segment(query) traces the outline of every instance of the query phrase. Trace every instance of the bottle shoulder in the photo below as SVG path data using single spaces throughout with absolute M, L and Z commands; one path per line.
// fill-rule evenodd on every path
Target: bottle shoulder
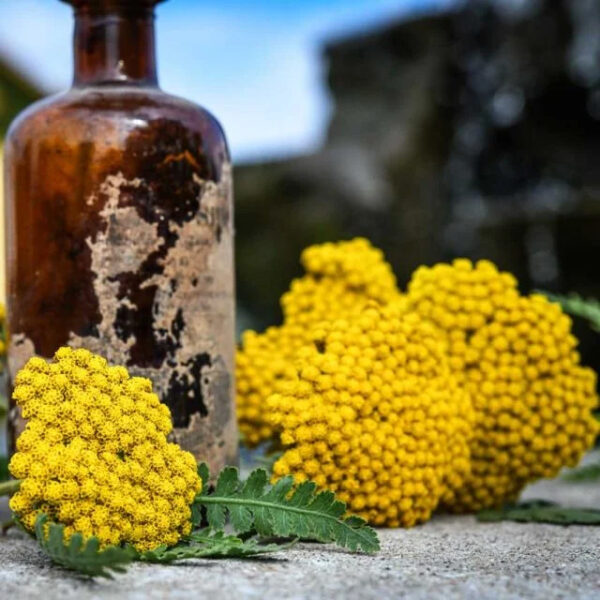
M 17 115 L 11 122 L 5 136 L 5 140 L 7 144 L 32 130 L 46 115 L 51 115 L 56 108 L 60 105 L 62 100 L 66 93 L 60 93 L 54 95 L 48 96 L 36 101 L 29 105 L 20 112 Z
M 45 98 L 29 106 L 16 117 L 9 128 L 6 138 L 7 145 L 20 145 L 32 139 L 38 140 L 59 134 L 75 141 L 97 138 L 99 134 L 108 135 L 112 132 L 115 138 L 149 127 L 161 130 L 183 130 L 202 136 L 212 146 L 218 147 L 229 157 L 224 131 L 219 122 L 208 110 L 187 100 L 167 93 L 157 88 L 110 85 L 80 88 L 73 88 L 66 92 Z

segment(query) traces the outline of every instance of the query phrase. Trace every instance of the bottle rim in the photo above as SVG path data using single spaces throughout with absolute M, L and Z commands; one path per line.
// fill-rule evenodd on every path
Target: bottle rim
M 106 7 L 123 8 L 140 6 L 140 4 L 144 4 L 149 7 L 166 1 L 168 0 L 60 0 L 61 2 L 66 3 L 76 8 L 89 7 L 93 8 Z

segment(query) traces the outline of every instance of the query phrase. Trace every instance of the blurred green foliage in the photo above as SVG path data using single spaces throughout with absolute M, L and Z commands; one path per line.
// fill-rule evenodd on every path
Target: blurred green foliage
M 600 480 L 600 461 L 595 463 L 589 464 L 567 472 L 563 477 L 564 480 L 572 482 L 590 482 Z
M 567 295 L 557 295 L 542 291 L 551 301 L 559 303 L 566 312 L 574 316 L 580 317 L 588 321 L 591 328 L 600 333 L 600 301 L 595 299 L 584 299 L 579 295 L 574 293 Z
M 42 96 L 40 90 L 38 89 L 1 58 L 0 59 L 0 138 L 3 137 L 10 123 L 19 111 Z
M 8 458 L 5 456 L 0 456 L 0 482 L 5 481 L 9 479 L 8 464 Z
M 600 510 L 595 508 L 579 508 L 563 507 L 553 502 L 542 500 L 529 500 L 518 504 L 508 505 L 500 509 L 493 509 L 481 511 L 477 515 L 477 519 L 482 522 L 514 521 L 519 522 L 531 522 L 561 525 L 600 525 Z

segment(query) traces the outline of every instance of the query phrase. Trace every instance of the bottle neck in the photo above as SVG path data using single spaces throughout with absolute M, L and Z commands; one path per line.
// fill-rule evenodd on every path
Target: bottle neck
M 134 9 L 129 3 L 121 6 L 112 2 L 85 3 L 75 8 L 74 53 L 74 86 L 79 87 L 96 84 L 119 84 L 128 83 L 152 87 L 157 85 L 157 80 L 153 7 L 141 1 Z

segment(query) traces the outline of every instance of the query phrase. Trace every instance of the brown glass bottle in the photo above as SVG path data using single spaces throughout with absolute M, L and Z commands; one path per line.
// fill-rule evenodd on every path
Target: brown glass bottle
M 131 373 L 151 378 L 157 392 L 172 410 L 175 440 L 216 469 L 236 460 L 237 436 L 233 403 L 234 313 L 231 170 L 226 142 L 219 123 L 206 111 L 186 101 L 163 93 L 157 86 L 154 45 L 154 5 L 159 0 L 68 0 L 75 10 L 75 76 L 71 90 L 31 106 L 14 121 L 7 136 L 5 154 L 8 331 L 10 336 L 9 371 L 11 377 L 34 354 L 49 358 L 62 345 L 87 348 L 129 368 Z M 23 426 L 14 407 L 10 419 L 14 432 Z

